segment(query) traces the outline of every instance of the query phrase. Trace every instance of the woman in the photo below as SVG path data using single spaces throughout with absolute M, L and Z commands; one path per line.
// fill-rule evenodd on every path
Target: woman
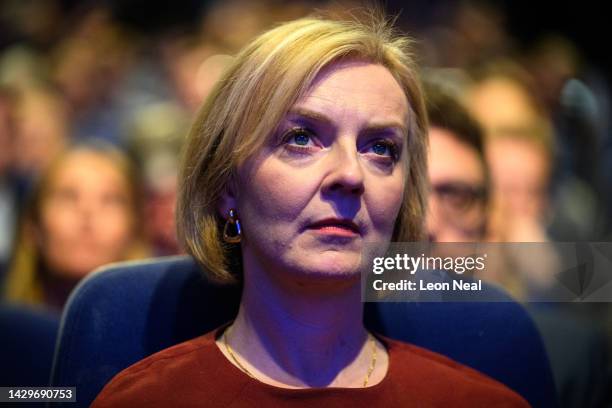
M 58 156 L 43 175 L 34 192 L 32 202 L 23 222 L 11 269 L 7 277 L 6 296 L 11 301 L 36 305 L 57 311 L 61 310 L 70 292 L 79 280 L 96 268 L 105 264 L 145 255 L 140 232 L 139 201 L 135 172 L 128 158 L 116 148 L 102 144 L 83 144 L 70 148 Z
M 500 384 L 432 352 L 374 336 L 363 327 L 359 285 L 361 267 L 372 259 L 365 242 L 379 243 L 383 250 L 391 239 L 406 241 L 420 238 L 425 202 L 426 118 L 420 89 L 405 38 L 394 37 L 385 25 L 306 18 L 287 23 L 261 35 L 238 55 L 205 103 L 189 137 L 181 179 L 178 209 L 179 234 L 188 249 L 210 275 L 224 281 L 239 280 L 244 284 L 240 310 L 233 323 L 214 332 L 163 351 L 132 366 L 115 377 L 95 400 L 93 406 L 305 406 L 316 403 L 326 406 L 402 406 L 413 405 L 526 406 L 524 400 Z

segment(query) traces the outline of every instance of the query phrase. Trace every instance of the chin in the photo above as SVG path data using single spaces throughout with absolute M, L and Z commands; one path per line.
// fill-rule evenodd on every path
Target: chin
M 91 258 L 87 260 L 81 260 L 83 261 L 76 260 L 66 265 L 62 269 L 64 277 L 74 279 L 79 279 L 83 278 L 88 275 L 92 272 L 100 267 L 112 262 L 106 260 L 95 262 L 91 262 Z
M 362 267 L 362 260 L 360 254 L 342 253 L 335 252 L 333 253 L 326 253 L 317 255 L 313 255 L 310 259 L 306 259 L 305 263 L 301 269 L 304 274 L 321 279 L 336 280 L 348 280 L 359 279 Z

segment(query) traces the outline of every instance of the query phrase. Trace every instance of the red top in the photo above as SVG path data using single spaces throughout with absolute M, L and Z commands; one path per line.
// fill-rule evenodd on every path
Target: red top
M 120 407 L 262 407 L 415 407 L 529 407 L 528 403 L 517 394 L 502 384 L 474 370 L 438 354 L 416 346 L 395 341 L 385 338 L 381 339 L 389 352 L 389 367 L 385 378 L 378 384 L 364 388 L 327 388 L 287 389 L 268 385 L 250 377 L 229 362 L 215 344 L 215 339 L 222 329 L 218 329 L 205 335 L 168 348 L 146 358 L 124 370 L 108 383 L 93 403 L 93 408 Z

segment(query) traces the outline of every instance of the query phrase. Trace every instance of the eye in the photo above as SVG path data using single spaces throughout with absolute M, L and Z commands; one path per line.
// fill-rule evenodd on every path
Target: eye
M 72 203 L 78 201 L 78 193 L 75 189 L 71 188 L 64 188 L 55 191 L 51 193 L 50 198 L 51 198 L 59 202 L 66 203 Z
M 387 155 L 387 156 L 391 155 L 390 147 L 387 143 L 377 142 L 372 146 L 372 150 L 375 154 L 380 155 Z
M 308 156 L 313 154 L 320 150 L 321 146 L 317 141 L 316 135 L 310 129 L 299 127 L 291 128 L 283 134 L 281 145 L 284 151 L 291 154 L 299 156 Z
M 472 186 L 467 184 L 456 182 L 449 182 L 447 183 L 443 183 L 432 186 L 433 191 L 439 196 L 441 200 L 447 204 L 450 208 L 460 212 L 466 212 L 476 204 L 480 203 L 481 205 L 486 199 L 486 189 L 481 186 Z
M 396 161 L 398 158 L 398 154 L 399 150 L 395 143 L 391 141 L 387 140 L 378 140 L 371 144 L 368 150 L 370 152 L 377 156 L 390 158 Z
M 307 147 L 314 144 L 313 141 L 313 137 L 312 132 L 304 128 L 296 128 L 289 130 L 286 134 L 284 138 L 285 143 L 290 145 L 302 147 Z

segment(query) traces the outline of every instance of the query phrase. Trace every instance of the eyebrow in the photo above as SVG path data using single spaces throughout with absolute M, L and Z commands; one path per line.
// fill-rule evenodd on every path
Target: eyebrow
M 325 115 L 324 114 L 313 111 L 303 108 L 294 108 L 289 111 L 289 115 L 290 119 L 293 117 L 301 118 L 309 120 L 331 126 L 333 125 L 332 120 Z
M 318 123 L 330 126 L 334 126 L 332 120 L 324 114 L 304 108 L 298 107 L 299 108 L 294 108 L 289 111 L 289 120 L 293 120 L 301 118 Z M 367 125 L 364 133 L 369 134 L 374 134 L 384 132 L 391 130 L 398 130 L 402 136 L 408 136 L 408 129 L 402 124 L 394 121 L 387 123 L 376 123 Z

